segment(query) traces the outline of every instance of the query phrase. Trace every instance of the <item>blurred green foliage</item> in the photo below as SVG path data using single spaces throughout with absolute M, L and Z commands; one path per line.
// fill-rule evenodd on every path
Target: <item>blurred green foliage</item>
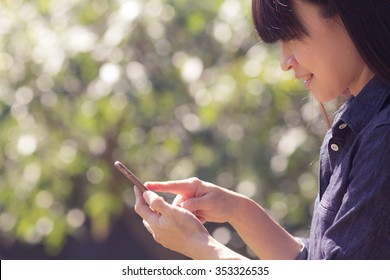
M 294 233 L 304 234 L 308 227 L 312 202 L 316 194 L 318 153 L 324 126 L 319 119 L 315 103 L 292 76 L 279 70 L 277 46 L 266 46 L 259 42 L 251 23 L 249 1 L 228 0 L 208 1 L 158 0 L 12 0 L 0 2 L 0 149 L 0 233 L 2 241 L 11 244 L 17 240 L 29 244 L 44 244 L 48 254 L 58 254 L 69 236 L 79 237 L 89 232 L 96 240 L 104 240 L 109 233 L 111 224 L 135 202 L 131 187 L 112 166 L 115 160 L 120 160 L 129 166 L 145 181 L 179 179 L 195 176 L 248 195 L 268 209 L 272 216 Z M 211 233 L 235 250 L 242 248 L 250 257 L 250 252 L 235 237 L 234 232 L 222 225 Z

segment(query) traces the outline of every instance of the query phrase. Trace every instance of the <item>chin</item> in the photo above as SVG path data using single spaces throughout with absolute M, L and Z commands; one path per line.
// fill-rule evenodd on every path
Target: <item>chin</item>
M 312 93 L 314 97 L 318 102 L 325 103 L 329 102 L 335 99 L 337 97 L 333 96 L 326 96 L 322 94 L 317 94 L 313 92 Z
M 322 103 L 326 103 L 331 101 L 335 99 L 341 95 L 335 95 L 333 91 L 332 92 L 328 91 L 326 92 L 318 90 L 311 90 L 311 92 L 317 101 L 321 102 Z

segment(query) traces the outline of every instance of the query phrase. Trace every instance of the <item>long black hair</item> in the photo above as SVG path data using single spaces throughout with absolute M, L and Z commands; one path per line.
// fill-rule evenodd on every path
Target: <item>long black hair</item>
M 386 84 L 390 85 L 390 0 L 252 0 L 252 15 L 255 28 L 260 38 L 267 43 L 273 43 L 279 41 L 287 41 L 301 38 L 307 34 L 306 30 L 295 14 L 294 9 L 294 1 L 301 1 L 318 6 L 323 17 L 328 18 L 339 16 L 362 58 L 372 71 Z

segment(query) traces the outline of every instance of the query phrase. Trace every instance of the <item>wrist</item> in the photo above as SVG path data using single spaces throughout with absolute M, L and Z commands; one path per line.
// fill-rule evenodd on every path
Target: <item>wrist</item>
M 238 206 L 240 210 L 236 210 L 234 215 L 231 220 L 231 224 L 244 241 L 256 254 L 261 259 L 295 259 L 301 248 L 301 244 L 292 236 L 268 215 L 266 211 L 252 199 L 247 198 L 245 199 L 241 199 Z
M 244 214 L 255 204 L 256 204 L 253 200 L 243 195 L 236 193 L 236 196 L 231 204 L 231 209 L 230 214 L 228 217 L 227 222 L 233 226 L 238 224 L 241 222 L 245 222 L 245 217 L 248 215 Z
M 233 251 L 216 240 L 212 236 L 208 235 L 207 241 L 200 246 L 195 247 L 198 248 L 192 252 L 189 257 L 196 260 L 224 260 L 233 259 L 237 260 L 240 259 L 246 259 L 245 257 Z

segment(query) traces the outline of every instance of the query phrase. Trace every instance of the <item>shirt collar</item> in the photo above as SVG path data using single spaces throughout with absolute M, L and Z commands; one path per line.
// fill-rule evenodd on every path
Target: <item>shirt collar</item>
M 390 88 L 382 82 L 377 77 L 373 77 L 356 97 L 352 96 L 347 100 L 340 110 L 338 116 L 335 123 L 339 122 L 340 120 L 347 124 L 351 128 L 357 135 L 381 109 L 386 100 L 390 95 Z

